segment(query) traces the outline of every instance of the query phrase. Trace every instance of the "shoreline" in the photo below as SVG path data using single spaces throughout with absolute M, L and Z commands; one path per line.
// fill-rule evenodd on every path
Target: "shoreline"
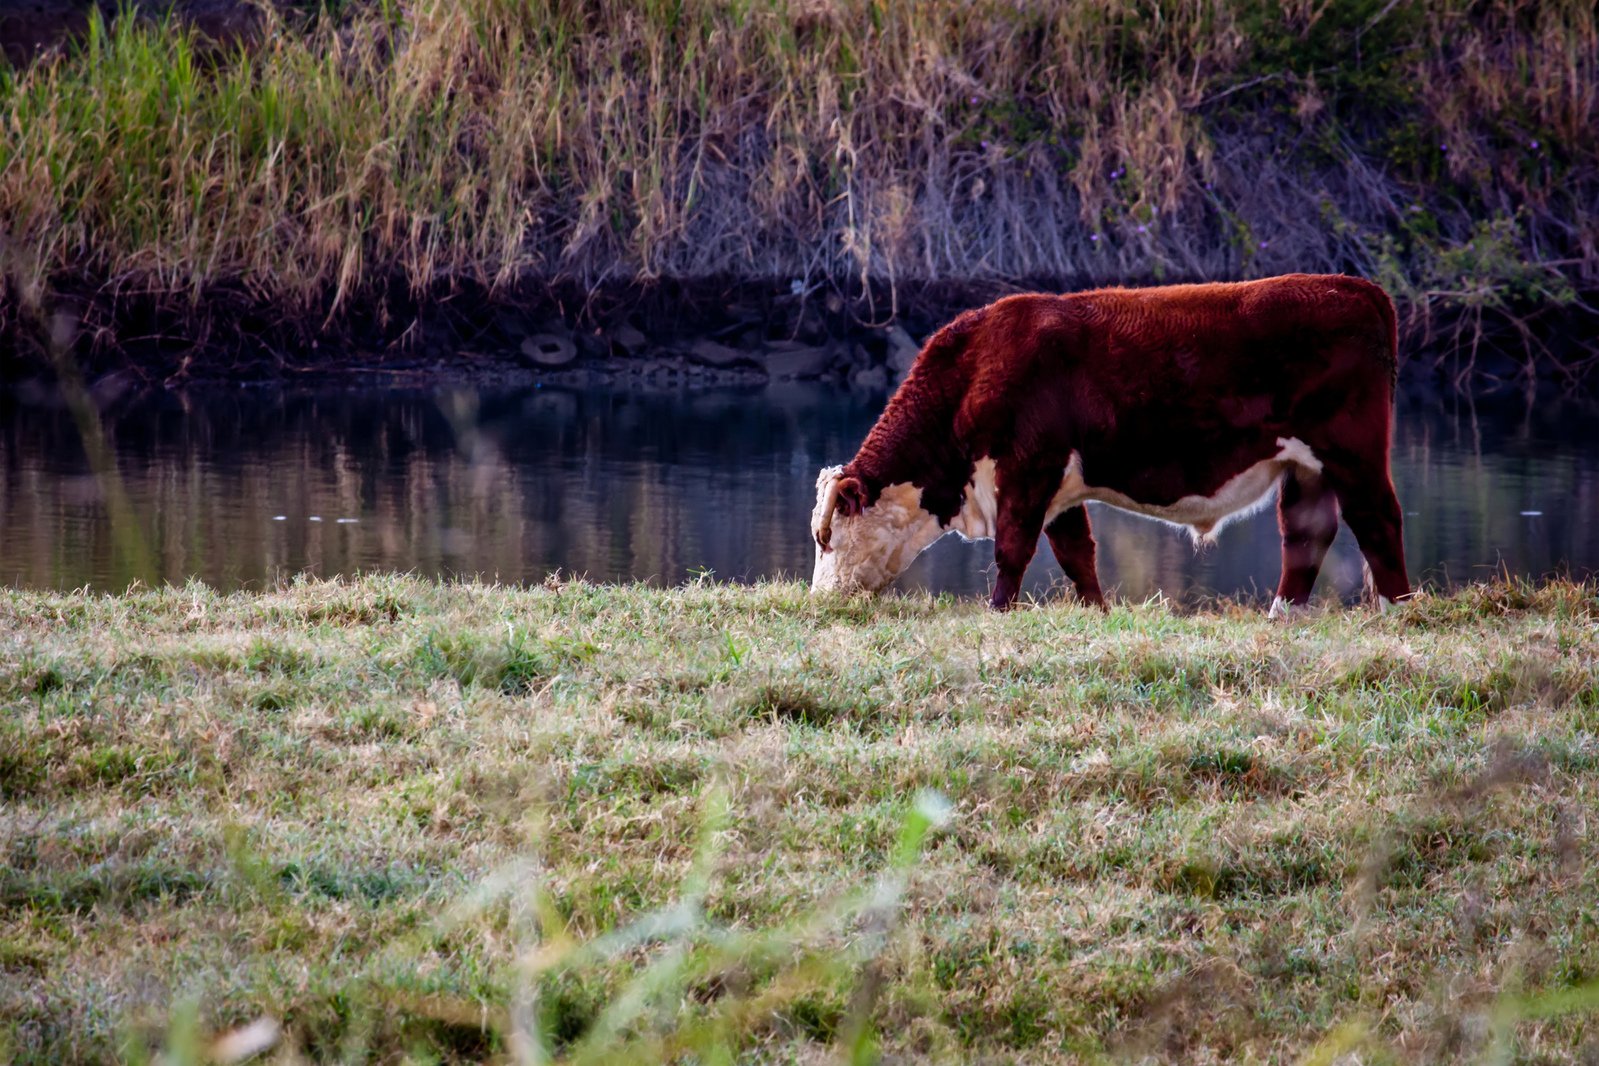
M 397 294 L 381 315 L 346 314 L 334 324 L 321 313 L 303 314 L 222 291 L 196 305 L 147 294 L 130 296 L 84 286 L 57 294 L 50 309 L 28 316 L 0 285 L 0 384 L 47 383 L 67 372 L 87 382 L 125 376 L 145 387 L 357 381 L 366 377 L 508 379 L 582 386 L 642 381 L 653 386 L 751 386 L 786 380 L 821 380 L 867 388 L 887 388 L 902 378 L 926 337 L 961 311 L 1014 292 L 1067 292 L 1096 286 L 1040 279 L 1016 284 L 977 279 L 895 287 L 876 285 L 858 294 L 833 284 L 721 278 L 613 284 L 586 290 L 574 283 L 529 283 L 502 291 L 467 285 L 419 299 Z M 1599 316 L 1583 304 L 1599 302 L 1598 292 L 1576 306 L 1548 306 L 1422 321 L 1416 309 L 1399 306 L 1401 373 L 1413 381 L 1435 378 L 1456 388 L 1512 384 L 1589 387 L 1599 366 Z

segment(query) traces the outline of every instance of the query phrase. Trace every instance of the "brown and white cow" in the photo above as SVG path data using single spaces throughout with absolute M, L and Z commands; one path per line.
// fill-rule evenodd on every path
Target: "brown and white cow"
M 1386 293 L 1370 282 L 1347 276 L 1292 275 L 1250 282 L 1012 296 L 961 315 L 931 338 L 851 462 L 820 471 L 812 527 L 816 548 L 813 590 L 878 591 L 890 583 L 920 552 L 951 530 L 969 539 L 994 538 L 998 574 L 990 604 L 1003 611 L 1013 603 L 1042 531 L 1082 600 L 1103 606 L 1085 501 L 1093 500 L 1190 528 L 1197 541 L 1212 538 L 1228 520 L 1257 508 L 1277 487 L 1283 570 L 1272 613 L 1307 601 L 1342 512 L 1369 566 L 1368 581 L 1382 604 L 1409 596 L 1400 511 L 1388 468 L 1397 353 L 1395 312 Z

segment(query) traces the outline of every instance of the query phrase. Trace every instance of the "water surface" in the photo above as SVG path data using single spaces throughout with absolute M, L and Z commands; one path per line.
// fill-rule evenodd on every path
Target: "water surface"
M 850 457 L 886 398 L 831 386 L 777 385 L 750 391 L 583 391 L 552 388 L 263 388 L 124 396 L 79 419 L 57 399 L 0 394 L 0 583 L 62 589 L 201 580 L 221 588 L 258 587 L 302 573 L 325 576 L 383 569 L 530 583 L 558 570 L 603 581 L 681 582 L 700 574 L 740 581 L 810 573 L 808 520 L 817 468 Z M 1393 472 L 1405 514 L 1411 576 L 1445 585 L 1505 571 L 1532 576 L 1599 572 L 1599 411 L 1580 401 L 1509 394 L 1473 398 L 1409 394 L 1399 402 Z M 1126 597 L 1268 596 L 1278 578 L 1278 534 L 1271 509 L 1226 528 L 1215 546 L 1197 553 L 1185 533 L 1092 504 L 1104 586 Z M 937 544 L 899 582 L 900 587 L 983 595 L 990 588 L 992 547 L 951 538 Z M 1348 530 L 1340 530 L 1319 589 L 1346 598 L 1358 593 L 1361 564 Z M 1045 544 L 1029 572 L 1028 591 L 1045 596 L 1063 580 Z

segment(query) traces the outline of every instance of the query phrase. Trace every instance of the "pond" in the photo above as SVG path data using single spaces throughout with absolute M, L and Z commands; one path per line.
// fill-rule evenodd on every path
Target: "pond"
M 74 413 L 56 397 L 0 394 L 0 583 L 62 589 L 203 581 L 220 588 L 259 587 L 303 573 L 327 576 L 385 569 L 529 584 L 557 571 L 607 582 L 640 580 L 673 585 L 703 575 L 733 581 L 810 576 L 809 517 L 817 468 L 849 458 L 883 405 L 885 393 L 793 384 L 744 389 L 681 391 L 496 386 L 264 388 L 125 395 Z M 1398 402 L 1393 471 L 1403 507 L 1411 577 L 1445 585 L 1500 573 L 1590 575 L 1599 570 L 1599 419 L 1591 402 L 1508 393 L 1476 397 L 1409 391 Z M 1104 587 L 1132 600 L 1159 594 L 1185 602 L 1216 593 L 1268 599 L 1279 574 L 1275 514 L 1269 509 L 1225 529 L 1216 545 L 1198 552 L 1179 530 L 1093 504 Z M 897 587 L 978 595 L 990 589 L 992 547 L 948 538 L 934 546 L 900 580 Z M 1323 573 L 1320 593 L 1349 598 L 1359 593 L 1361 564 L 1349 532 L 1342 529 Z M 1056 595 L 1063 580 L 1045 544 L 1028 574 L 1027 592 Z

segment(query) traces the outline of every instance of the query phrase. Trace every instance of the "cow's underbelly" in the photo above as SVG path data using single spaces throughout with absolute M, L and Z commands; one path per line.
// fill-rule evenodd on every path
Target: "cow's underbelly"
M 1116 489 L 1091 484 L 1092 471 L 1085 476 L 1081 456 L 1074 451 L 1063 473 L 1061 484 L 1047 507 L 1045 525 L 1070 508 L 1092 500 L 1192 530 L 1196 538 L 1210 539 L 1231 519 L 1251 513 L 1267 500 L 1283 473 L 1294 466 L 1318 475 L 1323 465 L 1307 445 L 1296 438 L 1278 438 L 1279 453 L 1235 473 L 1209 494 L 1189 494 L 1167 503 L 1148 503 Z M 970 539 L 993 538 L 997 523 L 999 488 L 995 483 L 993 460 L 984 459 L 978 463 L 965 505 L 951 527 Z

